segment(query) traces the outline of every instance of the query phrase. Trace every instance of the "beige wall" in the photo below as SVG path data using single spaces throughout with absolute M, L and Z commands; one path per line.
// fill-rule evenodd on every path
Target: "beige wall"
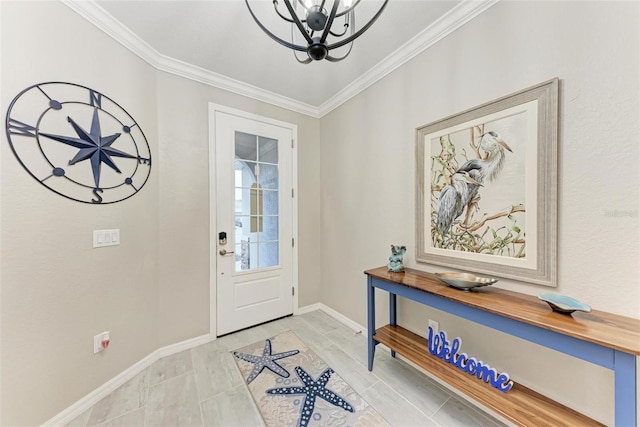
M 158 243 L 158 167 L 153 167 L 149 181 L 139 194 L 132 198 L 112 205 L 94 206 L 68 200 L 46 189 L 23 170 L 11 151 L 3 130 L 0 148 L 2 183 L 1 189 L 2 263 L 1 349 L 2 426 L 33 425 L 43 422 L 157 348 L 156 328 Z M 8 104 L 19 91 L 35 83 L 56 80 L 73 82 L 97 89 L 118 102 L 139 122 L 148 139 L 153 155 L 158 152 L 155 73 L 150 67 L 61 3 L 1 2 L 2 22 L 2 115 L 6 114 Z M 92 250 L 92 229 L 121 229 L 121 246 Z M 93 335 L 105 330 L 111 330 L 112 345 L 107 354 L 93 355 Z
M 158 73 L 158 99 L 160 139 L 160 228 L 164 231 L 160 237 L 159 290 L 159 336 L 161 346 L 209 332 L 209 173 L 208 169 L 209 153 L 208 104 L 211 102 L 298 125 L 298 169 L 299 239 L 299 306 L 305 306 L 319 301 L 320 269 L 320 217 L 319 120 L 278 108 L 198 83 L 163 73 Z
M 58 80 L 78 83 L 98 90 L 117 101 L 139 122 L 149 141 L 154 161 L 150 180 L 138 195 L 120 203 L 95 207 L 67 200 L 41 186 L 23 170 L 11 152 L 3 132 L 0 150 L 2 185 L 0 189 L 1 249 L 1 318 L 0 425 L 15 426 L 37 425 L 51 418 L 160 347 L 209 333 L 209 267 L 208 102 L 223 104 L 298 125 L 299 267 L 299 306 L 318 302 L 320 279 L 320 215 L 319 120 L 154 70 L 148 65 L 60 2 L 4 2 L 0 2 L 2 63 L 1 99 L 3 115 L 15 94 L 37 82 Z M 92 250 L 92 229 L 121 229 L 121 246 Z M 103 330 L 111 330 L 112 344 L 107 352 L 93 356 L 92 337 Z
M 414 128 L 555 76 L 562 78 L 559 165 L 559 292 L 578 297 L 599 309 L 640 318 L 638 216 L 606 216 L 609 210 L 638 211 L 638 3 L 502 2 L 324 118 L 317 120 L 155 70 L 59 2 L 0 2 L 2 62 L 1 100 L 3 115 L 14 94 L 35 82 L 57 80 L 76 82 L 98 89 L 119 102 L 143 125 L 155 160 L 150 179 L 141 193 L 124 202 L 98 207 L 68 201 L 37 184 L 17 163 L 3 135 L 0 146 L 1 188 L 1 369 L 2 425 L 35 425 L 48 419 L 161 346 L 209 333 L 209 217 L 207 105 L 208 101 L 298 124 L 300 307 L 320 301 L 364 325 L 366 312 L 363 269 L 386 264 L 390 242 L 409 246 L 408 265 L 432 271 L 440 269 L 414 263 Z M 423 332 L 427 318 L 436 318 L 449 333 L 463 337 L 466 349 L 520 380 L 603 421 L 612 423 L 612 393 L 586 391 L 612 388 L 612 375 L 540 348 L 416 305 L 400 302 L 400 320 L 412 329 Z M 116 248 L 91 249 L 91 231 L 104 228 L 121 228 L 122 244 Z M 113 345 L 106 354 L 92 355 L 91 336 L 107 328 L 112 334 Z M 501 279 L 499 285 L 534 295 L 548 289 Z M 553 378 L 574 372 L 580 383 L 564 385 Z M 384 298 L 379 298 L 381 323 L 385 311 Z
M 575 297 L 599 309 L 640 319 L 638 191 L 639 185 L 639 4 L 635 2 L 514 2 L 502 1 L 321 120 L 322 150 L 322 302 L 362 324 L 366 324 L 366 296 L 363 270 L 387 264 L 390 243 L 408 245 L 407 265 L 428 271 L 451 271 L 442 267 L 415 264 L 414 175 L 414 128 L 557 76 L 561 79 L 559 154 L 558 288 L 552 289 L 501 279 L 498 286 L 536 295 L 552 290 Z M 612 423 L 613 406 L 612 375 L 604 370 L 474 324 L 404 301 L 399 306 L 400 322 L 425 335 L 428 318 L 437 319 L 452 336 L 462 336 L 466 351 L 511 374 L 515 379 L 555 397 L 604 422 Z M 378 325 L 386 323 L 386 296 L 378 298 Z M 632 216 L 608 216 L 607 211 L 634 211 Z M 558 380 L 574 374 L 574 382 Z

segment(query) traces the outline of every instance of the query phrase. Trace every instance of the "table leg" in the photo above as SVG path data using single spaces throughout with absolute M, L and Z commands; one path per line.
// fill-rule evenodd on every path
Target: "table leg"
M 614 354 L 614 370 L 615 392 L 615 426 L 632 426 L 636 425 L 637 419 L 637 395 L 636 374 L 636 356 L 616 350 Z
M 368 276 L 367 281 L 367 294 L 368 316 L 368 370 L 372 372 L 375 349 L 375 344 L 373 338 L 375 331 L 375 289 L 373 285 L 371 276 Z
M 396 294 L 390 292 L 389 297 L 389 305 L 390 321 L 390 325 L 395 326 L 396 324 L 397 317 L 396 316 Z M 395 358 L 396 354 L 395 350 L 391 350 L 391 356 Z

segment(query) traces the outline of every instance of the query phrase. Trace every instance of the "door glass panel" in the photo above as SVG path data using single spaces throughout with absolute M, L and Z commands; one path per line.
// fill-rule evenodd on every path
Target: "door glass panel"
M 235 159 L 235 187 L 250 188 L 253 183 L 257 182 L 257 164 L 254 162 Z
M 236 216 L 235 221 L 235 243 L 247 242 L 250 237 L 250 218 L 252 217 L 246 216 Z
M 263 228 L 258 237 L 261 242 L 264 241 L 278 240 L 278 216 L 264 216 L 261 217 Z
M 278 201 L 279 191 L 278 142 L 277 140 L 235 131 L 235 171 L 234 179 L 235 203 L 235 264 L 237 272 L 261 268 L 271 267 L 279 265 L 279 249 L 278 245 L 279 231 Z
M 278 192 L 276 191 L 263 190 L 261 199 L 262 201 L 262 215 L 278 215 Z
M 252 190 L 249 188 L 235 188 L 235 211 L 236 215 L 252 215 L 252 199 L 251 194 Z M 258 210 L 256 207 L 256 211 Z
M 257 159 L 257 136 L 237 131 L 235 133 L 235 159 L 249 160 L 256 161 Z
M 235 244 L 235 270 L 239 272 L 240 271 L 247 271 L 258 268 L 258 244 L 246 241 L 240 244 Z
M 262 188 L 267 189 L 278 189 L 278 169 L 277 165 L 265 164 L 260 164 L 258 181 Z
M 263 268 L 270 267 L 278 265 L 278 242 L 269 242 L 265 243 L 259 243 L 259 267 Z
M 262 163 L 278 164 L 278 149 L 277 140 L 267 138 L 263 137 L 258 137 L 259 156 L 258 160 Z

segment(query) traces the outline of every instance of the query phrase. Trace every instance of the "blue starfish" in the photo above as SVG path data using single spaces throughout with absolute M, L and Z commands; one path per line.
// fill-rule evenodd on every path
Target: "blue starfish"
M 300 353 L 298 349 L 276 354 L 272 354 L 272 347 L 270 339 L 266 339 L 265 346 L 263 350 L 262 356 L 258 356 L 254 355 L 237 352 L 233 352 L 235 357 L 254 364 L 252 371 L 247 378 L 247 384 L 251 383 L 265 368 L 282 377 L 287 378 L 290 376 L 289 372 L 276 362 L 277 360 Z
M 283 395 L 305 394 L 305 397 L 300 414 L 299 427 L 306 427 L 309 423 L 315 408 L 316 397 L 319 397 L 332 404 L 353 413 L 355 410 L 352 405 L 334 392 L 326 388 L 326 385 L 334 371 L 328 367 L 315 381 L 302 367 L 296 366 L 295 370 L 298 376 L 304 385 L 304 387 L 298 386 L 275 388 L 266 390 L 266 394 Z

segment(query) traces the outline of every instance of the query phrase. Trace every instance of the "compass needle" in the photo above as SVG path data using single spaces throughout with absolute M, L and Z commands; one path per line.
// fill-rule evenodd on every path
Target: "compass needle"
M 101 152 L 100 157 L 101 162 L 102 162 L 106 164 L 116 171 L 116 172 L 121 173 L 121 171 L 115 164 L 109 156 L 105 152 Z
M 93 120 L 92 121 L 90 134 L 92 138 L 96 143 L 100 141 L 101 133 L 101 129 L 98 114 L 98 109 L 94 108 Z
M 91 155 L 97 150 L 94 148 L 86 148 L 80 150 L 73 159 L 69 161 L 68 165 L 73 165 L 78 162 L 84 160 L 92 156 Z

